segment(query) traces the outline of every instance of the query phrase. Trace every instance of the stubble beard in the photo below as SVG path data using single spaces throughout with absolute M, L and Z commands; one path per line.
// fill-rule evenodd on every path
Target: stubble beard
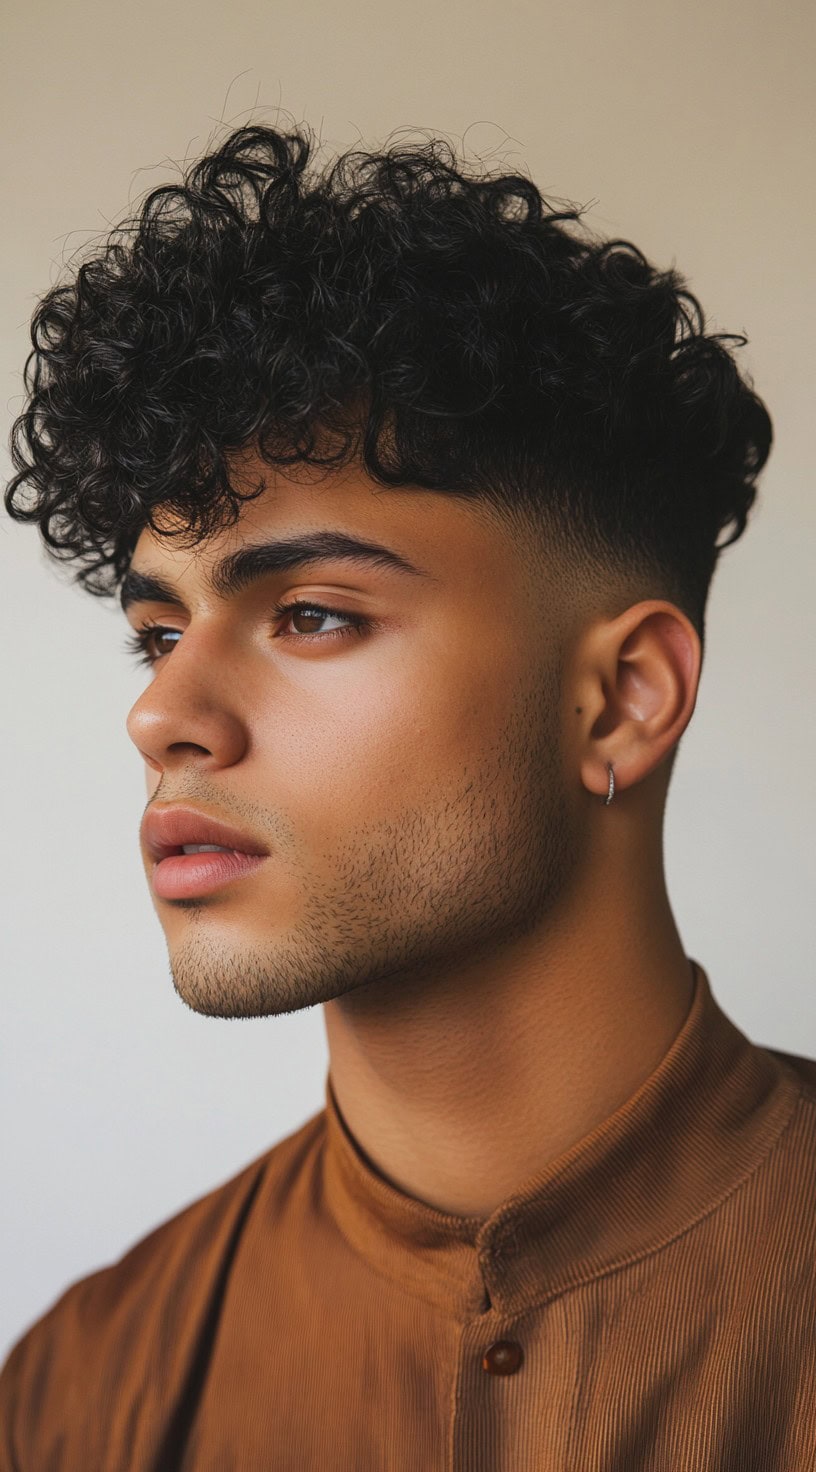
M 271 930 L 268 939 L 224 943 L 217 930 L 208 932 L 206 907 L 190 913 L 184 939 L 170 954 L 171 977 L 177 994 L 194 1012 L 222 1018 L 255 1017 L 298 1011 L 364 989 L 377 995 L 382 987 L 438 987 L 445 973 L 500 950 L 545 925 L 567 895 L 579 858 L 561 766 L 557 677 L 553 670 L 548 680 L 518 698 L 501 739 L 476 767 L 463 767 L 454 786 L 423 807 L 407 808 L 382 821 L 354 828 L 335 852 L 321 857 L 319 883 L 291 848 L 296 890 L 304 899 L 298 923 L 285 932 Z

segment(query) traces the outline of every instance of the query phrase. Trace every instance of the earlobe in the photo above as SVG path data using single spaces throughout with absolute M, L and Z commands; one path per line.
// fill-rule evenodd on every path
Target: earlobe
M 616 788 L 613 763 L 607 761 L 605 764 L 607 776 L 607 788 L 605 792 L 597 792 L 585 782 L 585 785 L 592 796 L 600 799 L 605 807 L 611 804 L 615 794 Z

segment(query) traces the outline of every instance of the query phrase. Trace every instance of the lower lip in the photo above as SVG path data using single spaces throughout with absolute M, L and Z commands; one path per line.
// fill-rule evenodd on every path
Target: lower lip
M 153 868 L 152 885 L 157 896 L 164 899 L 175 899 L 195 897 L 218 890 L 224 885 L 258 868 L 268 855 L 250 855 L 235 851 L 217 852 L 210 851 L 197 854 L 170 856 L 158 862 Z

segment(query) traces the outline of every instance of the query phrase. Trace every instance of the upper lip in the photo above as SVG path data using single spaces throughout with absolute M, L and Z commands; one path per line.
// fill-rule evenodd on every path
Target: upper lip
M 180 852 L 185 845 L 202 844 L 215 844 L 249 854 L 266 855 L 269 851 L 252 837 L 208 814 L 186 806 L 174 805 L 161 808 L 152 808 L 144 817 L 141 827 L 142 841 L 153 858 L 158 861 Z

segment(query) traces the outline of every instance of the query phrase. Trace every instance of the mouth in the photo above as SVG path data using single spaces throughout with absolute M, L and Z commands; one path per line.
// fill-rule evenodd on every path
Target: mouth
M 217 814 L 185 803 L 161 804 L 153 803 L 142 821 L 141 835 L 145 859 L 153 860 L 149 881 L 156 898 L 166 900 L 190 900 L 213 893 L 246 878 L 270 856 L 264 844 Z
M 152 859 L 158 863 L 170 858 L 193 856 L 197 853 L 229 853 L 253 856 L 267 856 L 267 850 L 264 844 L 214 814 L 179 804 L 163 806 L 151 806 L 143 821 L 141 834 L 144 847 Z
M 155 861 L 151 877 L 151 884 L 157 897 L 168 900 L 194 898 L 215 892 L 252 872 L 265 862 L 269 855 L 250 854 L 237 850 L 211 846 L 188 845 L 178 848 Z M 196 851 L 185 852 L 186 847 Z
M 234 853 L 244 853 L 248 855 L 248 851 L 221 845 L 200 843 L 202 844 L 195 844 L 177 845 L 172 847 L 162 845 L 161 858 L 157 861 L 162 861 L 167 857 L 190 856 L 207 852 Z

